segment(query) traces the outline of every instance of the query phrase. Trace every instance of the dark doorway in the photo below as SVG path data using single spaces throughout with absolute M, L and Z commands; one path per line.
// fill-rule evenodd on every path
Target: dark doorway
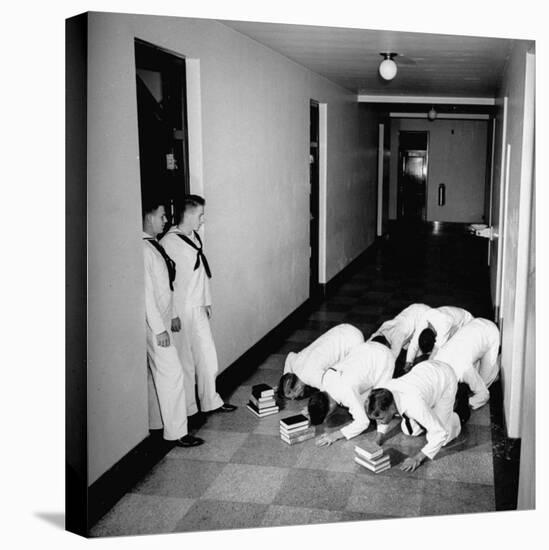
M 178 204 L 189 190 L 188 148 L 185 59 L 136 38 L 135 43 L 136 75 L 141 189 L 142 198 L 159 195 L 165 202 L 170 223 L 174 223 L 174 215 Z
M 310 289 L 309 294 L 310 298 L 316 298 L 320 296 L 321 292 L 321 286 L 319 282 L 319 104 L 311 99 L 310 108 L 310 211 Z
M 401 131 L 399 135 L 399 159 L 398 182 L 397 211 L 399 220 L 414 222 L 426 220 L 426 196 L 428 161 L 428 131 Z

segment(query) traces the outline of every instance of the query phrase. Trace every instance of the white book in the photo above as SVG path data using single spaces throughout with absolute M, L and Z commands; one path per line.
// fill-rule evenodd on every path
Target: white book
M 377 468 L 368 463 L 360 458 L 355 456 L 354 459 L 357 463 L 375 473 L 379 473 L 389 469 L 391 468 L 390 461 L 387 462 L 386 465 L 382 466 L 379 468 Z

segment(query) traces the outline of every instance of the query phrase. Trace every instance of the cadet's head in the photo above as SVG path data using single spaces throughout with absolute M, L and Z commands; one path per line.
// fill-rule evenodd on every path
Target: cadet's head
M 189 230 L 197 230 L 203 225 L 205 201 L 201 196 L 195 195 L 185 195 L 182 206 L 179 208 L 177 216 L 178 224 L 180 225 L 184 224 Z
M 378 335 L 371 339 L 372 342 L 376 342 L 384 345 L 389 348 L 390 348 L 390 344 L 386 337 L 382 335 Z
M 326 392 L 317 392 L 310 397 L 307 408 L 308 408 L 308 414 L 312 425 L 318 425 L 323 423 L 326 418 L 335 408 L 336 404 L 334 400 L 330 398 Z
M 372 390 L 368 398 L 366 406 L 366 411 L 369 418 L 380 424 L 388 424 L 397 411 L 392 392 L 384 388 L 377 388 Z
M 278 396 L 291 400 L 298 399 L 303 396 L 305 389 L 305 384 L 293 373 L 286 373 L 281 377 L 278 388 Z
M 150 199 L 143 199 L 143 230 L 147 233 L 155 237 L 162 232 L 167 221 L 165 209 L 163 201 L 159 199 L 150 198 Z
M 423 354 L 427 354 L 431 353 L 434 347 L 436 336 L 435 331 L 431 328 L 426 328 L 420 333 L 418 341 L 419 348 Z

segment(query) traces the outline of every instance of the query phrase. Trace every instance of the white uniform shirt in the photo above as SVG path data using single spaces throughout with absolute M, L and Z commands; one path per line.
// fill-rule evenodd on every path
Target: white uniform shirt
M 427 444 L 421 450 L 426 456 L 432 459 L 438 452 L 447 440 L 449 433 L 440 420 L 432 410 L 447 392 L 450 385 L 457 386 L 456 376 L 450 366 L 440 361 L 428 360 L 418 364 L 407 374 L 399 378 L 391 380 L 379 386 L 385 388 L 392 392 L 397 410 L 401 416 L 405 414 L 423 426 L 426 431 Z M 387 425 L 378 425 L 378 431 L 382 433 L 386 432 Z
M 458 307 L 447 306 L 436 308 L 432 308 L 424 312 L 416 325 L 415 330 L 410 342 L 406 357 L 406 362 L 413 362 L 419 351 L 419 336 L 423 330 L 429 328 L 429 324 L 436 331 L 436 339 L 433 354 L 445 344 L 456 332 L 459 329 L 473 319 L 472 315 L 466 310 Z
M 366 342 L 352 349 L 344 359 L 327 370 L 323 376 L 321 389 L 326 392 L 341 405 L 347 407 L 353 419 L 351 423 L 345 426 L 340 430 L 347 440 L 358 435 L 368 428 L 369 422 L 365 409 L 364 404 L 370 390 L 375 386 L 386 383 L 392 378 L 395 364 L 395 359 L 389 348 L 382 344 L 375 342 Z
M 176 227 L 172 227 L 161 240 L 161 243 L 170 257 L 176 262 L 176 276 L 174 284 L 174 291 L 175 309 L 178 314 L 182 314 L 185 308 L 211 305 L 211 298 L 209 280 L 201 260 L 199 268 L 194 270 L 198 252 L 177 235 L 182 233 Z M 193 233 L 189 238 L 192 241 L 198 246 L 200 246 Z
M 378 335 L 382 335 L 386 337 L 396 358 L 399 354 L 403 346 L 407 345 L 415 330 L 417 325 L 425 312 L 431 309 L 429 305 L 417 303 L 419 304 L 412 304 L 404 309 L 394 318 L 383 323 L 379 329 L 371 336 L 369 340 Z
M 158 335 L 171 329 L 171 319 L 176 317 L 173 310 L 173 293 L 170 288 L 169 279 L 169 273 L 164 259 L 158 250 L 150 243 L 144 239 L 151 239 L 151 235 L 143 232 L 144 263 L 145 279 L 145 298 L 146 320 L 148 325 L 154 334 Z
M 364 339 L 362 332 L 354 326 L 347 324 L 340 324 L 327 331 L 308 346 L 298 353 L 289 353 L 285 362 L 284 373 L 294 373 L 302 382 L 315 388 L 321 388 L 323 374 L 327 369 L 340 361 L 355 347 L 363 343 Z
M 498 356 L 500 341 L 500 335 L 498 327 L 492 321 L 481 318 L 475 318 L 463 327 L 438 351 L 434 357 L 438 360 L 449 364 L 453 369 L 458 380 L 462 381 L 464 373 L 488 353 L 487 361 L 491 364 L 495 364 Z

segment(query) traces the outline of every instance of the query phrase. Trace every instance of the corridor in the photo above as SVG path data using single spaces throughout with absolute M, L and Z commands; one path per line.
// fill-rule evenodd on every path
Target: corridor
M 287 352 L 300 350 L 328 329 L 340 323 L 351 323 L 362 330 L 366 338 L 382 323 L 413 302 L 422 302 L 432 306 L 452 305 L 466 308 L 476 317 L 492 318 L 488 281 L 486 241 L 465 233 L 462 226 L 434 230 L 429 226 L 393 228 L 389 238 L 379 241 L 347 270 L 334 287 L 329 287 L 325 300 L 313 307 L 304 321 L 289 332 L 280 346 L 272 351 L 247 379 L 233 382 L 237 386 L 228 398 L 240 408 L 232 415 L 213 415 L 197 434 L 207 441 L 203 446 L 191 449 L 174 448 L 91 529 L 90 536 L 127 535 L 334 522 L 484 512 L 513 508 L 516 497 L 517 463 L 501 435 L 501 403 L 498 397 L 499 381 L 494 384 L 490 403 L 474 413 L 457 440 L 441 450 L 434 461 L 428 461 L 413 473 L 402 472 L 397 464 L 424 445 L 425 437 L 411 438 L 398 433 L 385 444 L 393 467 L 377 476 L 360 468 L 353 460 L 355 443 L 373 438 L 375 426 L 354 439 L 318 449 L 312 439 L 291 447 L 280 441 L 278 420 L 302 409 L 306 401 L 282 403 L 280 414 L 257 419 L 245 407 L 252 385 L 262 383 L 277 385 Z M 317 435 L 347 421 L 348 415 L 342 408 L 327 426 L 317 426 Z

